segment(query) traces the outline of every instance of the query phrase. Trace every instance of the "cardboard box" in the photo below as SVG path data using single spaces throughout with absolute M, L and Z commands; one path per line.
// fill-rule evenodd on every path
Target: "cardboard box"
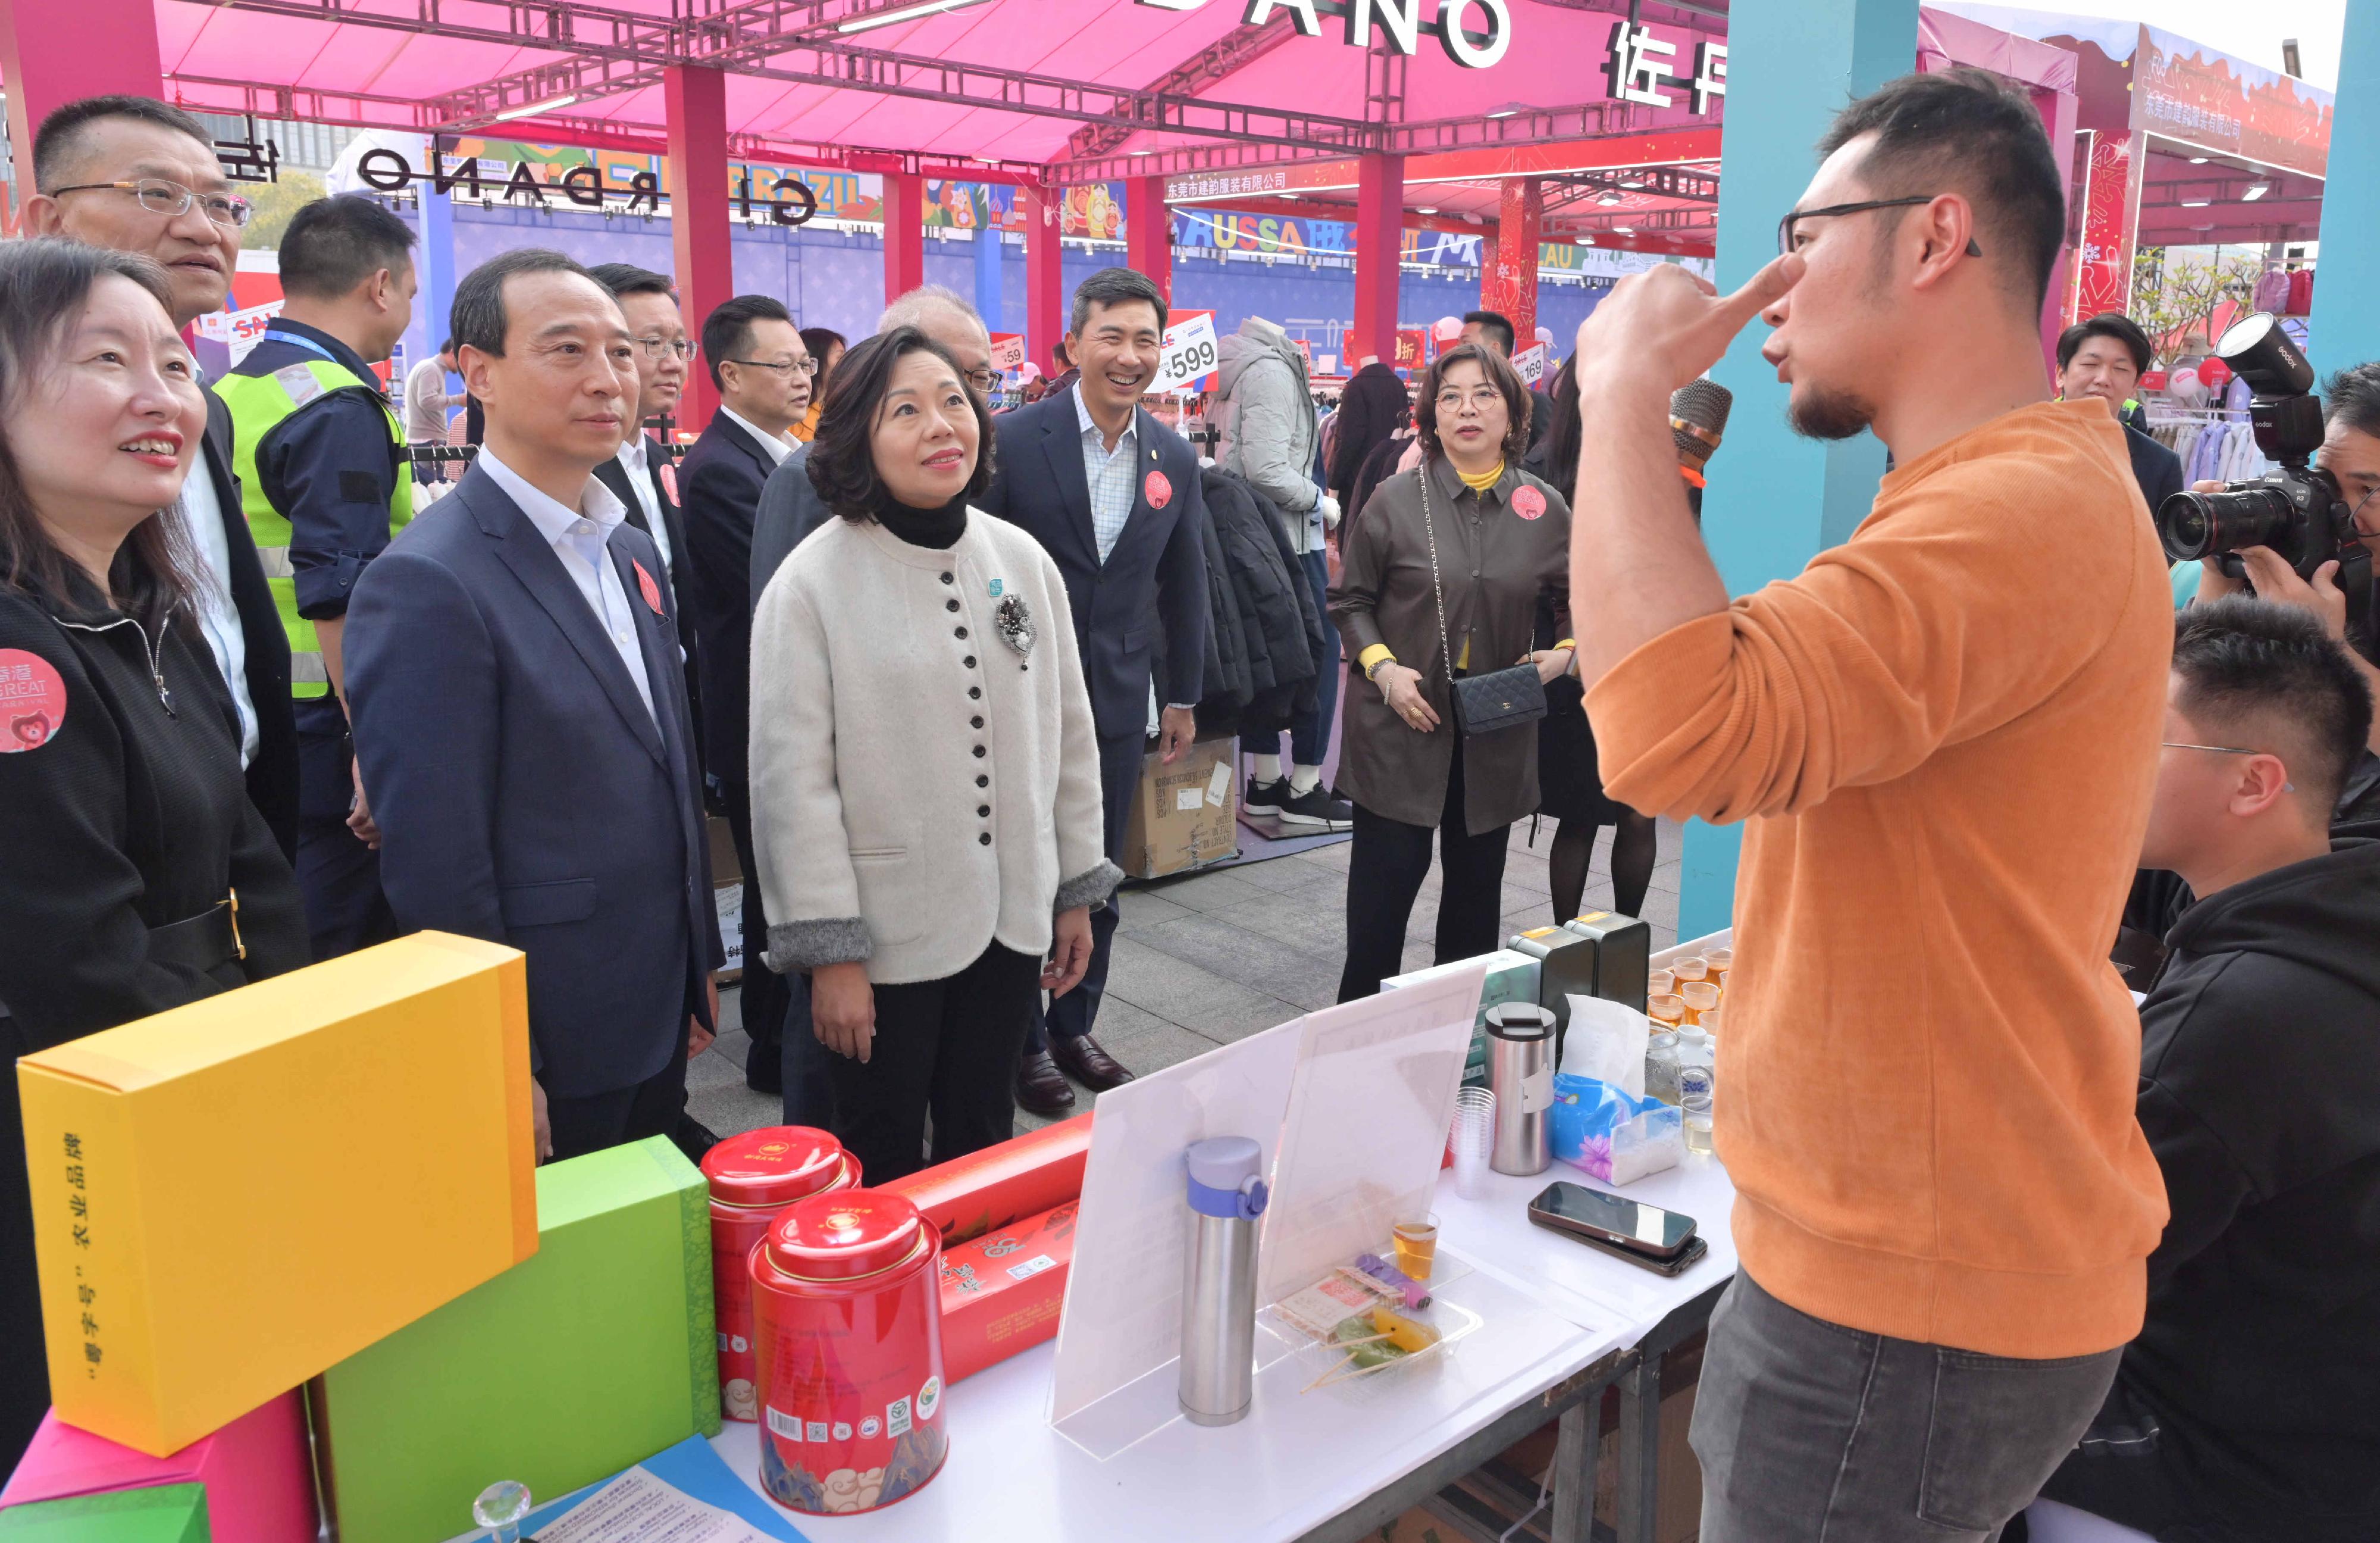
M 1169 875 L 1231 856 L 1237 849 L 1237 738 L 1219 738 L 1196 743 L 1176 763 L 1167 767 L 1156 752 L 1148 753 L 1130 812 L 1122 867 L 1128 877 L 1147 879 Z
M 53 1399 L 59 1419 L 156 1457 L 176 1452 L 528 1257 L 538 1246 L 524 960 L 517 951 L 474 940 L 424 932 L 55 1047 L 18 1062 Z
M 1079 1197 L 1089 1148 L 1092 1113 L 1087 1112 L 888 1183 L 882 1188 L 909 1199 L 941 1233 L 945 1249 L 978 1237 L 994 1228 L 1004 1228 Z
M 742 871 L 729 822 L 720 816 L 708 816 L 705 823 L 714 893 L 714 903 L 726 958 L 716 975 L 719 985 L 740 984 L 743 971 L 742 913 L 746 893 L 746 877 Z
M 1463 1077 L 1465 1087 L 1488 1086 L 1487 1014 L 1492 1007 L 1510 1002 L 1534 1003 L 1537 999 L 1540 961 L 1508 948 L 1485 955 L 1488 971 Z M 1469 968 L 1479 961 L 1469 960 L 1422 969 L 1382 980 L 1383 990 L 1420 986 L 1448 972 Z
M 303 1397 L 294 1391 L 280 1396 L 169 1457 L 156 1458 L 60 1422 L 54 1412 L 46 1416 L 0 1496 L 0 1511 L 50 1500 L 201 1484 L 205 1488 L 207 1514 L 215 1537 L 242 1543 L 315 1543 L 320 1526 Z
M 1054 1209 L 943 1251 L 941 1266 L 941 1344 L 945 1378 L 952 1383 L 1056 1336 L 1074 1249 L 1078 1201 L 1070 1200 Z
M 0 1512 L 0 1543 L 212 1543 L 204 1486 L 187 1484 L 40 1502 Z M 222 1533 L 222 1543 L 239 1543 L 240 1534 Z
M 540 1245 L 533 1257 L 328 1370 L 312 1387 L 324 1493 L 343 1543 L 420 1543 L 467 1531 L 472 1499 L 498 1477 L 522 1481 L 538 1497 L 557 1497 L 621 1470 L 694 1434 L 721 1430 L 707 1184 L 667 1138 L 657 1137 L 538 1169 Z

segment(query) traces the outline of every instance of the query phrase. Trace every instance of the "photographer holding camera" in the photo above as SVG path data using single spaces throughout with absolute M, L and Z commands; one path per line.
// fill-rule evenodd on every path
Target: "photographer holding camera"
M 1691 1441 L 1702 1461 L 1704 1543 L 1984 1542 L 2027 1503 L 2090 1423 L 2143 1315 L 2145 1265 L 2167 1216 L 2158 1168 L 2134 1117 L 2140 1027 L 2106 954 L 2150 810 L 2172 631 L 2170 590 L 2119 425 L 2104 403 L 2047 401 L 2037 321 L 2065 230 L 2064 174 L 2029 100 L 1985 72 L 1905 76 L 1845 109 L 1819 147 L 1825 162 L 1780 227 L 1780 258 L 1727 298 L 1672 264 L 1621 280 L 1580 328 L 1582 446 L 1572 554 L 1580 663 L 1609 795 L 1645 811 L 1746 823 L 1735 900 L 1739 929 L 1721 1062 L 1718 1146 L 1738 1191 L 1731 1226 L 1742 1267 L 1714 1315 Z M 1798 575 L 1732 600 L 1690 513 L 1670 436 L 1670 395 L 1711 365 L 1758 314 L 1800 432 L 1835 441 L 1872 429 L 1896 458 L 1866 520 Z M 1713 508 L 1714 529 L 1763 516 L 1743 503 Z
M 2324 433 L 2313 464 L 2334 480 L 2348 509 L 2351 539 L 2377 557 L 2380 553 L 2380 361 L 2369 361 L 2335 373 L 2323 383 Z M 2380 690 L 2380 670 L 2374 667 L 2374 638 L 2368 635 L 2349 637 L 2349 601 L 2338 582 L 2339 560 L 2327 557 L 2306 577 L 2286 555 L 2261 544 L 2238 551 L 2244 576 L 2229 576 L 2211 558 L 2204 563 L 2197 598 L 2205 601 L 2245 591 L 2313 613 L 2332 638 L 2345 640 L 2368 683 Z M 2380 761 L 2369 754 L 2351 771 L 2339 816 L 2380 816 Z M 2192 493 L 2220 493 L 2227 486 L 2218 481 L 2193 484 Z M 2376 586 L 2366 614 L 2380 614 L 2380 588 Z M 2380 726 L 2366 749 L 2380 750 Z

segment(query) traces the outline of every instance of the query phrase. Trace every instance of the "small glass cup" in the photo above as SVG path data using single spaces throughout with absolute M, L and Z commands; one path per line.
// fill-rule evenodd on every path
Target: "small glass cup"
M 1686 1020 L 1686 1003 L 1682 997 L 1674 993 L 1662 993 L 1649 997 L 1646 1010 L 1648 1017 L 1674 1030 Z
M 1680 984 L 1678 993 L 1684 1003 L 1687 1023 L 1700 1024 L 1705 1014 L 1718 1012 L 1720 997 L 1719 988 L 1707 980 L 1689 980 Z
M 1671 967 L 1676 979 L 1681 984 L 1689 981 L 1706 979 L 1709 973 L 1707 958 L 1703 955 L 1687 955 L 1673 960 Z
M 1391 1230 L 1396 1267 L 1417 1282 L 1427 1282 L 1432 1272 L 1439 1219 L 1431 1213 L 1421 1220 L 1397 1222 Z
M 1647 995 L 1670 994 L 1675 990 L 1676 978 L 1673 970 L 1664 967 L 1650 970 L 1648 974 Z
M 1726 977 L 1732 967 L 1732 950 L 1729 946 L 1706 950 L 1704 957 L 1711 978 L 1724 988 Z

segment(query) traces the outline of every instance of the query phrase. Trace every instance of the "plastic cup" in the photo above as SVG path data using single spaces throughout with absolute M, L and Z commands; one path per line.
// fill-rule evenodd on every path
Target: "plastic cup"
M 1665 967 L 1648 971 L 1647 995 L 1658 995 L 1673 993 L 1676 984 L 1676 978 L 1673 971 Z
M 1706 955 L 1688 955 L 1674 959 L 1670 967 L 1679 983 L 1707 978 L 1709 972 L 1708 961 Z
M 1495 1098 L 1491 1089 L 1466 1087 L 1458 1092 L 1451 1134 L 1456 1192 L 1466 1198 L 1481 1198 L 1488 1187 L 1493 1140 Z
M 1685 1021 L 1686 1004 L 1682 997 L 1673 993 L 1664 993 L 1648 997 L 1647 1016 L 1674 1029 Z
M 1732 968 L 1732 949 L 1723 947 L 1706 950 L 1704 956 L 1711 978 L 1724 988 L 1726 976 Z
M 1687 1022 L 1700 1024 L 1704 1014 L 1717 1012 L 1721 994 L 1718 987 L 1706 980 L 1689 980 L 1680 984 L 1678 993 L 1684 1004 Z
M 1392 1229 L 1392 1242 L 1397 1268 L 1415 1282 L 1427 1282 L 1432 1272 L 1439 1218 L 1431 1214 L 1421 1219 L 1395 1223 Z

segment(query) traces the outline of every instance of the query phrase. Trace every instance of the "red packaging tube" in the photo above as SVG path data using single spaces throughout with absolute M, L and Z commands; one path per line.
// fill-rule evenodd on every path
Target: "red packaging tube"
M 861 1179 L 860 1164 L 830 1133 L 808 1127 L 783 1126 L 755 1129 L 717 1143 L 699 1164 L 709 1185 L 718 1356 L 722 1415 L 748 1423 L 758 1419 L 749 1256 L 787 1205 L 810 1196 L 857 1187 Z
M 1014 1224 L 1079 1197 L 1089 1148 L 1092 1114 L 1085 1113 L 892 1181 L 884 1187 L 911 1199 L 949 1246 Z
M 763 1491 L 783 1505 L 813 1515 L 879 1510 L 918 1490 L 939 1472 L 947 1456 L 939 1276 L 941 1238 L 910 1201 L 891 1192 L 856 1189 L 811 1197 L 788 1207 L 750 1257 L 761 1424 L 759 1476 Z

